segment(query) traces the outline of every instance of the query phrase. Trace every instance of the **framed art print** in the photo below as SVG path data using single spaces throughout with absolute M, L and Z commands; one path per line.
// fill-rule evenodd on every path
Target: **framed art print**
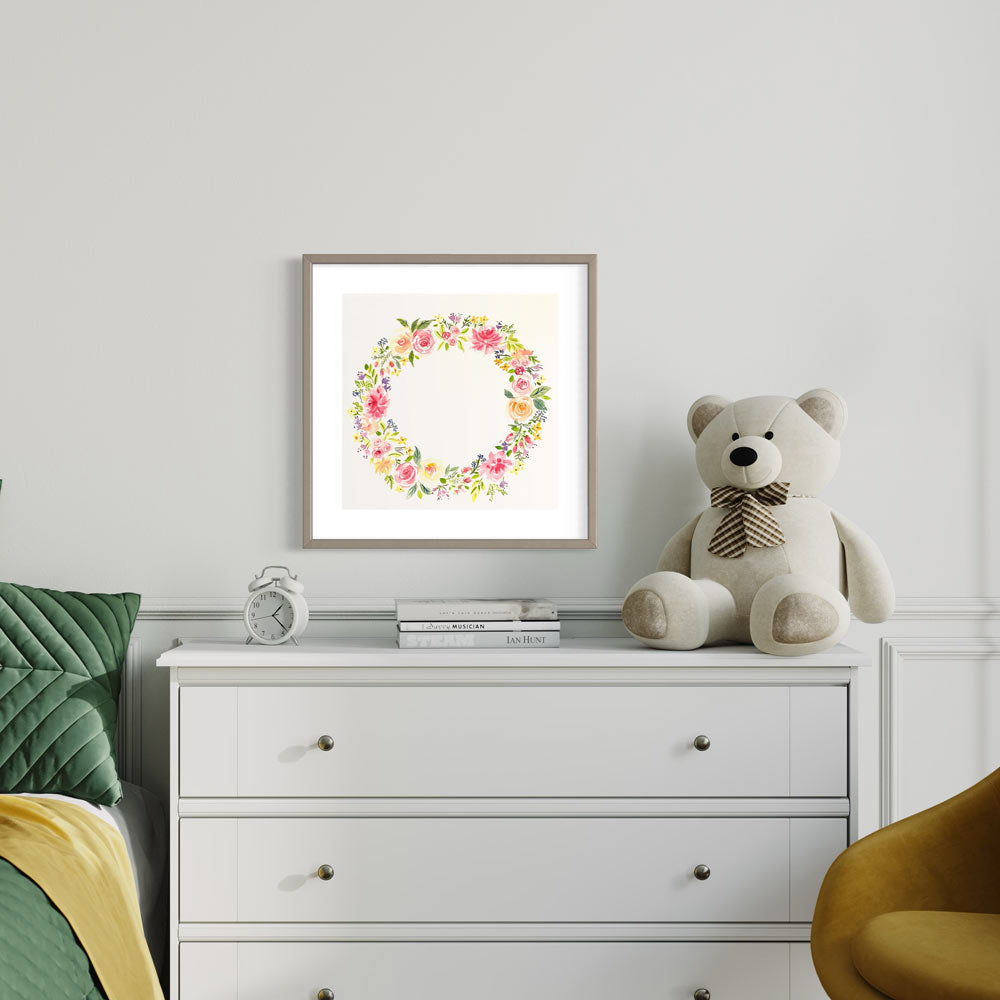
M 595 487 L 596 255 L 303 255 L 303 502 L 305 547 L 595 547 Z

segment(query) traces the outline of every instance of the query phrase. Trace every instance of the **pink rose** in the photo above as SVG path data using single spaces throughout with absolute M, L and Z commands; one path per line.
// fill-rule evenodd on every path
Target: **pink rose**
M 412 486 L 416 482 L 417 471 L 415 465 L 409 461 L 398 465 L 393 477 L 399 486 L 406 487 Z
M 439 333 L 439 335 L 444 342 L 451 346 L 457 346 L 460 330 L 458 326 L 453 326 L 450 328 L 442 328 Z
M 378 438 L 372 443 L 371 452 L 373 460 L 379 460 L 389 453 L 391 449 L 391 445 L 383 439 Z
M 511 361 L 514 366 L 519 367 L 524 367 L 528 365 L 530 360 L 531 352 L 525 348 L 521 348 L 511 356 Z
M 424 355 L 429 354 L 434 348 L 435 343 L 433 334 L 427 328 L 414 332 L 412 339 L 412 348 L 417 354 Z
M 503 478 L 506 471 L 511 468 L 513 463 L 501 451 L 493 451 L 485 457 L 482 464 L 483 470 L 483 477 L 492 482 L 498 482 Z
M 380 385 L 377 388 L 369 392 L 365 400 L 365 413 L 372 418 L 379 419 L 385 414 L 389 406 L 389 396 Z
M 487 327 L 483 328 L 474 328 L 470 334 L 470 342 L 474 350 L 486 352 L 498 349 L 501 343 L 501 337 L 494 327 Z
M 526 396 L 530 395 L 534 387 L 534 382 L 530 375 L 523 374 L 517 374 L 514 379 L 511 386 L 513 393 L 517 396 Z

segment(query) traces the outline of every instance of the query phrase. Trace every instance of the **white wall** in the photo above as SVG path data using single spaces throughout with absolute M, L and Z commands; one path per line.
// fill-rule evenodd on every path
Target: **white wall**
M 0 6 L 0 275 L 0 408 L 0 577 L 72 589 L 136 589 L 149 596 L 235 596 L 264 561 L 289 562 L 314 594 L 332 598 L 533 592 L 569 597 L 618 596 L 654 562 L 663 540 L 704 502 L 683 420 L 690 401 L 702 394 L 798 393 L 821 384 L 840 390 L 852 408 L 840 474 L 826 496 L 880 540 L 904 596 L 997 593 L 997 533 L 992 526 L 998 410 L 990 397 L 1000 374 L 996 341 L 1000 142 L 1000 4 L 980 2 L 552 2 L 211 2 L 165 4 L 61 1 Z M 377 552 L 300 550 L 300 257 L 301 252 L 596 251 L 599 255 L 599 547 L 595 552 Z

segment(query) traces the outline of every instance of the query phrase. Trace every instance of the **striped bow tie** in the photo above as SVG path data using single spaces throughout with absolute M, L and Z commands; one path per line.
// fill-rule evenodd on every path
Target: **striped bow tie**
M 711 492 L 711 506 L 729 509 L 712 537 L 708 551 L 717 556 L 732 558 L 742 556 L 748 546 L 760 548 L 777 546 L 785 543 L 785 538 L 777 521 L 766 508 L 783 505 L 787 502 L 790 484 L 786 482 L 774 482 L 756 491 L 744 491 L 728 486 L 714 488 Z

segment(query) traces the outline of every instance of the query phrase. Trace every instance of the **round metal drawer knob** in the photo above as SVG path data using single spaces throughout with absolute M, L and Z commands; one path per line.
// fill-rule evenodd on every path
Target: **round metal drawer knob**
M 334 992 L 328 988 L 323 988 L 318 991 L 317 996 L 317 1000 L 334 1000 Z M 710 1000 L 706 991 L 699 991 L 700 993 L 704 993 L 704 997 L 698 997 L 698 1000 Z
M 711 745 L 711 741 L 709 737 L 705 735 L 697 735 L 693 742 L 695 749 L 699 751 L 707 751 Z
M 321 735 L 317 741 L 317 746 L 323 751 L 328 751 L 332 749 L 334 745 L 334 739 L 328 735 Z
M 707 865 L 700 864 L 695 867 L 693 872 L 694 876 L 697 880 L 704 881 L 708 879 L 711 874 L 711 870 Z
M 711 995 L 709 990 L 705 988 L 698 988 L 693 995 L 693 1000 L 711 1000 Z
M 320 866 L 316 873 L 321 880 L 328 881 L 334 877 L 334 869 L 330 866 L 326 864 Z

